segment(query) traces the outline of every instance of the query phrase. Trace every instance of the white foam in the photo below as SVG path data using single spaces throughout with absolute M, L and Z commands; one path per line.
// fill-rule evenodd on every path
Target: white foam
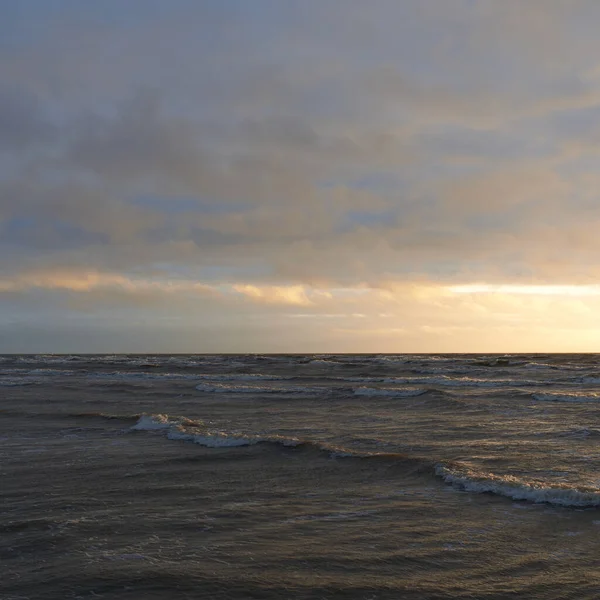
M 566 402 L 600 402 L 600 394 L 591 392 L 574 392 L 570 393 L 562 392 L 560 393 L 536 393 L 532 394 L 532 398 L 537 401 Z
M 523 365 L 523 366 L 528 369 L 532 369 L 545 370 L 552 369 L 556 370 L 557 369 L 556 365 L 551 364 L 547 363 L 535 362 L 530 362 Z M 565 369 L 565 367 L 561 365 L 561 369 Z
M 313 359 L 308 362 L 308 364 L 315 366 L 331 367 L 333 365 L 337 365 L 344 364 L 344 363 L 338 360 L 326 359 Z
M 234 447 L 254 445 L 263 442 L 268 442 L 277 443 L 287 447 L 295 447 L 302 443 L 299 439 L 291 437 L 287 437 L 275 435 L 270 436 L 254 435 L 246 435 L 237 433 L 217 431 L 206 431 L 198 433 L 178 425 L 169 428 L 167 438 L 171 440 L 185 441 L 212 448 L 225 447 Z
M 27 375 L 40 376 L 71 376 L 76 373 L 72 370 L 63 369 L 45 368 L 40 368 L 27 371 Z
M 381 388 L 359 387 L 354 389 L 354 395 L 363 396 L 378 396 L 401 397 L 411 397 L 420 396 L 428 391 L 424 389 L 398 388 Z
M 171 440 L 191 442 L 200 445 L 213 448 L 224 447 L 232 447 L 253 445 L 263 442 L 273 442 L 289 447 L 293 447 L 302 443 L 300 439 L 275 435 L 270 436 L 254 435 L 247 435 L 236 433 L 206 430 L 200 431 L 202 421 L 192 421 L 183 417 L 171 417 L 165 414 L 154 414 L 152 415 L 142 415 L 136 424 L 129 429 L 139 431 L 162 431 L 166 433 L 166 437 Z
M 136 424 L 131 427 L 132 430 L 161 430 L 168 429 L 172 426 L 177 424 L 178 421 L 170 419 L 168 415 L 162 414 L 155 414 L 153 415 L 142 415 Z
M 470 492 L 483 493 L 492 493 L 518 500 L 525 500 L 537 503 L 547 503 L 567 507 L 589 507 L 600 506 L 600 488 L 578 488 L 565 484 L 554 486 L 549 486 L 540 482 L 528 482 L 509 475 L 500 476 L 489 473 L 480 473 L 468 469 L 460 470 L 440 464 L 436 466 L 435 473 L 448 483 Z

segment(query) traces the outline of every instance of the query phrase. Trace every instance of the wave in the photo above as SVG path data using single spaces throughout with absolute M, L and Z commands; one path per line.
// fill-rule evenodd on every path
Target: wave
M 483 473 L 464 468 L 462 469 L 442 464 L 438 464 L 435 469 L 436 474 L 448 483 L 466 491 L 480 493 L 491 493 L 517 500 L 524 500 L 536 503 L 546 503 L 566 507 L 578 507 L 583 508 L 600 506 L 600 488 L 590 487 L 580 487 L 563 484 L 551 486 L 539 481 L 527 481 L 508 475 L 502 476 L 489 473 Z
M 93 379 L 132 379 L 155 380 L 183 380 L 198 379 L 198 376 L 192 374 L 167 372 L 163 373 L 143 371 L 139 372 L 115 371 L 109 372 L 102 372 L 90 374 L 88 376 Z
M 582 427 L 580 428 L 572 429 L 558 434 L 564 437 L 582 438 L 595 437 L 600 437 L 600 430 L 586 427 Z
M 410 385 L 422 385 L 452 387 L 481 387 L 486 388 L 515 387 L 525 387 L 549 385 L 549 382 L 530 380 L 494 379 L 486 379 L 467 377 L 452 377 L 445 375 L 438 375 L 440 376 L 392 377 L 387 376 L 377 377 L 357 377 L 339 378 L 348 381 L 370 383 L 388 383 Z
M 433 469 L 433 463 L 427 460 L 399 453 L 387 452 L 361 452 L 321 442 L 312 441 L 290 436 L 283 436 L 275 434 L 245 434 L 237 432 L 225 432 L 206 429 L 201 421 L 195 421 L 182 417 L 174 417 L 164 414 L 143 414 L 130 430 L 135 431 L 165 431 L 167 439 L 190 442 L 207 447 L 227 447 L 250 446 L 261 444 L 269 444 L 282 447 L 318 451 L 326 454 L 332 458 L 372 458 L 397 460 L 409 460 L 422 467 L 427 466 Z
M 460 463 L 448 461 L 435 462 L 429 459 L 408 454 L 389 452 L 363 452 L 319 442 L 311 441 L 289 436 L 249 434 L 207 430 L 201 421 L 195 421 L 182 417 L 172 417 L 164 414 L 144 415 L 129 430 L 137 431 L 164 432 L 168 440 L 189 442 L 210 448 L 229 448 L 262 444 L 302 451 L 317 452 L 336 459 L 378 460 L 402 467 L 404 472 L 409 471 L 415 474 L 427 474 L 436 476 L 451 485 L 466 491 L 476 493 L 490 493 L 508 498 L 565 507 L 586 508 L 600 506 L 600 488 L 594 487 L 574 486 L 567 484 L 550 485 L 540 481 L 529 481 L 508 475 L 504 476 L 476 471 Z
M 427 393 L 427 389 L 418 388 L 414 389 L 408 388 L 381 388 L 359 387 L 354 389 L 354 395 L 361 396 L 378 396 L 401 397 L 405 398 L 408 397 L 415 397 Z
M 0 387 L 12 387 L 34 385 L 40 382 L 37 380 L 26 378 L 0 378 Z
M 549 363 L 538 362 L 532 361 L 533 362 L 528 362 L 523 365 L 523 367 L 528 369 L 545 370 L 558 370 L 559 368 L 565 370 L 574 370 L 574 368 L 563 365 L 559 366 Z
M 51 411 L 48 412 L 7 409 L 0 409 L 0 414 L 4 416 L 8 416 L 32 419 L 42 418 L 65 419 L 97 419 L 121 421 L 125 424 L 132 421 L 137 422 L 145 415 L 139 414 L 117 414 L 98 411 L 73 412 Z M 181 422 L 194 423 L 198 422 L 189 419 L 182 418 Z
M 338 360 L 334 360 L 329 358 L 317 358 L 310 360 L 306 363 L 313 366 L 318 366 L 329 367 L 332 365 L 341 365 L 346 363 Z
M 295 447 L 303 443 L 295 438 L 289 438 L 274 436 L 259 436 L 253 435 L 249 436 L 245 435 L 220 432 L 210 432 L 202 434 L 193 434 L 181 429 L 181 425 L 169 430 L 167 434 L 167 439 L 192 442 L 209 448 L 246 446 L 253 445 L 260 443 L 274 443 L 289 447 Z
M 522 364 L 522 362 L 515 362 L 511 361 L 508 357 L 495 357 L 488 359 L 483 359 L 475 361 L 471 363 L 473 366 L 492 367 L 503 367 Z
M 139 418 L 136 424 L 131 427 L 131 430 L 147 431 L 154 430 L 166 430 L 175 427 L 180 427 L 184 426 L 197 427 L 203 425 L 203 422 L 189 419 L 185 417 L 172 418 L 165 414 L 151 414 L 153 415 L 142 414 Z
M 230 385 L 218 383 L 203 383 L 196 386 L 197 391 L 208 393 L 219 393 L 264 394 L 296 394 L 327 393 L 331 390 L 327 388 L 297 386 L 281 387 L 250 386 Z
M 451 396 L 452 394 L 443 390 L 416 388 L 379 388 L 364 386 L 355 387 L 347 386 L 335 387 L 301 386 L 271 387 L 251 385 L 247 386 L 207 382 L 197 385 L 196 389 L 201 392 L 211 393 L 251 394 L 294 395 L 327 395 L 336 394 L 342 396 L 387 397 L 405 398 L 421 396 L 430 391 L 442 395 Z
M 288 380 L 293 378 L 278 375 L 274 375 L 257 373 L 230 373 L 218 374 L 198 374 L 194 375 L 195 379 L 217 381 L 269 381 Z
M 574 392 L 570 393 L 564 392 L 558 393 L 534 393 L 530 395 L 534 400 L 542 402 L 546 401 L 551 402 L 573 402 L 577 403 L 594 402 L 600 402 L 600 393 L 587 392 L 589 393 L 581 392 Z
M 69 413 L 65 416 L 72 418 L 98 418 L 110 420 L 117 420 L 126 422 L 127 421 L 136 420 L 139 422 L 143 415 L 135 414 L 126 415 L 120 414 L 115 414 L 100 412 L 94 412 Z
M 432 378 L 415 378 L 415 383 L 421 383 L 446 386 L 451 387 L 482 387 L 486 388 L 511 387 L 523 387 L 536 386 L 540 385 L 540 381 L 528 380 L 516 380 L 494 379 L 483 379 L 464 377 L 456 378 L 441 376 Z M 409 379 L 407 383 L 412 382 Z
M 86 370 L 75 371 L 68 369 L 44 368 L 33 369 L 19 368 L 2 369 L 2 374 L 9 375 L 17 375 L 23 377 L 42 377 L 61 376 L 70 377 L 76 375 L 82 375 L 92 379 L 106 379 L 163 380 L 201 380 L 224 381 L 270 381 L 287 380 L 293 378 L 277 375 L 244 373 L 202 374 L 148 371 L 109 371 L 92 373 Z M 150 367 L 150 363 L 139 366 Z

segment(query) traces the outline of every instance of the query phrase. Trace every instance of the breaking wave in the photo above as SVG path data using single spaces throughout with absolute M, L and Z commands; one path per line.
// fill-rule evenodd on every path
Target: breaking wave
M 517 477 L 476 471 L 458 462 L 442 461 L 436 462 L 429 459 L 406 454 L 390 452 L 363 452 L 350 449 L 288 436 L 247 434 L 208 430 L 201 421 L 192 421 L 183 417 L 176 418 L 163 414 L 143 415 L 129 430 L 139 431 L 163 432 L 169 440 L 189 442 L 210 448 L 223 448 L 269 444 L 284 448 L 291 448 L 317 451 L 337 459 L 359 459 L 382 460 L 408 469 L 414 473 L 435 475 L 447 483 L 464 491 L 475 493 L 488 493 L 521 501 L 529 501 L 535 503 L 545 503 L 564 507 L 587 508 L 600 506 L 600 488 L 561 484 L 549 485 L 545 482 L 521 479 Z
M 192 420 L 184 417 L 172 418 L 165 414 L 156 414 L 150 415 L 142 414 L 139 418 L 136 424 L 131 427 L 131 430 L 145 431 L 156 430 L 165 430 L 174 427 L 190 426 L 195 427 L 203 425 L 203 421 Z
M 509 475 L 501 476 L 490 473 L 484 473 L 461 467 L 438 464 L 435 469 L 436 474 L 446 482 L 452 485 L 469 492 L 482 493 L 491 493 L 517 500 L 524 500 L 536 503 L 545 503 L 567 507 L 593 507 L 600 506 L 600 488 L 592 487 L 579 487 L 566 484 L 549 486 L 539 481 L 527 481 Z
M 312 441 L 290 436 L 255 434 L 247 434 L 206 429 L 202 421 L 193 421 L 180 417 L 173 417 L 163 414 L 142 415 L 136 424 L 131 427 L 131 431 L 162 431 L 166 433 L 166 437 L 171 440 L 191 442 L 203 446 L 215 448 L 222 447 L 252 446 L 259 444 L 274 444 L 281 447 L 299 448 L 317 450 L 325 453 L 334 458 L 373 458 L 397 460 L 407 460 L 432 469 L 434 465 L 429 460 L 391 452 L 362 452 L 321 442 Z

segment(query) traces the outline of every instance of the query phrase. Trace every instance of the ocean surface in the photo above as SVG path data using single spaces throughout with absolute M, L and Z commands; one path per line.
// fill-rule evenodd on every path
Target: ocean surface
M 600 355 L 74 355 L 0 356 L 0 599 L 258 599 L 599 599 L 600 587 Z

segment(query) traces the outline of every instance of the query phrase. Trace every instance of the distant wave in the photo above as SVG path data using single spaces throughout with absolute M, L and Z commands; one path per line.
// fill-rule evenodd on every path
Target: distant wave
M 497 379 L 489 379 L 466 377 L 452 377 L 445 375 L 437 375 L 435 376 L 426 376 L 392 377 L 388 376 L 374 377 L 357 377 L 339 378 L 348 381 L 370 383 L 388 383 L 410 385 L 422 385 L 466 388 L 471 387 L 493 388 L 510 387 L 527 387 L 545 385 L 545 381 L 527 380 Z
M 134 371 L 113 371 L 109 372 L 97 372 L 89 375 L 89 379 L 131 379 L 154 380 L 190 380 L 197 379 L 196 375 L 184 373 L 162 372 Z
M 285 376 L 256 373 L 225 373 L 221 374 L 197 374 L 192 377 L 202 380 L 221 381 L 270 381 L 287 380 L 292 379 L 292 376 L 285 377 Z
M 600 437 L 600 429 L 596 429 L 585 427 L 575 428 L 558 434 L 564 437 L 581 438 L 596 437 Z
M 115 414 L 100 412 L 93 411 L 91 412 L 69 413 L 66 417 L 77 418 L 92 418 L 90 419 L 98 418 L 110 420 L 117 420 L 124 421 L 139 420 L 144 416 L 137 414 L 129 415 L 119 414 Z
M 248 385 L 239 385 L 214 382 L 206 382 L 196 386 L 197 390 L 204 393 L 256 394 L 283 395 L 330 395 L 335 394 L 339 396 L 349 395 L 351 396 L 404 398 L 420 396 L 430 392 L 448 396 L 453 395 L 443 390 L 419 388 L 403 388 L 356 386 L 327 387 L 313 386 L 270 386 Z
M 195 387 L 198 391 L 208 393 L 218 393 L 259 394 L 295 394 L 330 393 L 330 388 L 315 387 L 293 386 L 282 387 L 280 386 L 253 386 L 236 385 L 217 383 L 201 383 Z
M 39 381 L 30 378 L 14 377 L 8 378 L 0 378 L 0 387 L 12 387 L 32 385 L 39 383 Z
M 600 393 L 586 392 L 575 392 L 571 393 L 563 392 L 558 393 L 535 393 L 530 396 L 535 400 L 542 402 L 546 401 L 549 402 L 578 402 L 582 403 L 589 402 L 600 402 Z
M 354 389 L 354 394 L 358 396 L 379 396 L 402 397 L 413 397 L 425 394 L 429 390 L 420 388 L 381 388 L 359 387 Z
M 336 360 L 329 358 L 316 358 L 308 361 L 306 364 L 317 366 L 330 367 L 333 365 L 338 365 L 347 364 L 342 361 Z

